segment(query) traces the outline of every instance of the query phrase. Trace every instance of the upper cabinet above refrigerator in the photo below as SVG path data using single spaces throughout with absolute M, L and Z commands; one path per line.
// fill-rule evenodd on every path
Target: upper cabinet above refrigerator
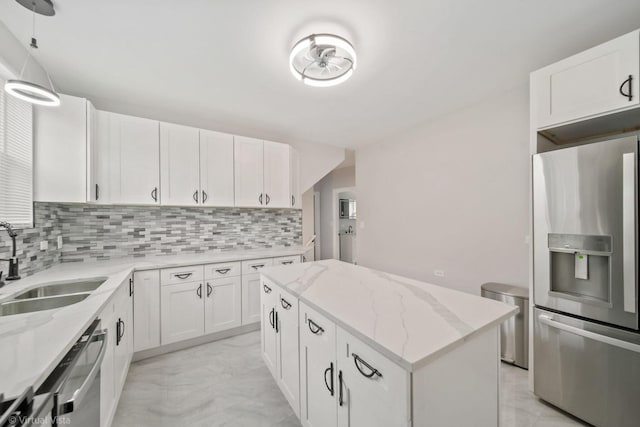
M 558 126 L 576 121 L 594 117 L 620 110 L 626 110 L 640 105 L 640 29 L 538 70 L 531 74 L 531 91 L 532 105 L 536 105 L 532 115 L 534 128 L 541 129 Z

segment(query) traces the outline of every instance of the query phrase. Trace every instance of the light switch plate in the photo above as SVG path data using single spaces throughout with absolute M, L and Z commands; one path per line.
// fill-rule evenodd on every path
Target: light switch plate
M 61 249 L 63 246 L 63 240 L 62 236 L 58 236 L 57 239 L 57 245 L 58 249 Z
M 48 249 L 48 241 L 45 240 L 40 242 L 40 250 L 44 251 Z

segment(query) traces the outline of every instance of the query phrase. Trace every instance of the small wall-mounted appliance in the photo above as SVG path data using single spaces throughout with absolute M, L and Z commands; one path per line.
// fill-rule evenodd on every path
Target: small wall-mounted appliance
M 356 200 L 352 199 L 339 199 L 339 218 L 344 219 L 356 219 Z

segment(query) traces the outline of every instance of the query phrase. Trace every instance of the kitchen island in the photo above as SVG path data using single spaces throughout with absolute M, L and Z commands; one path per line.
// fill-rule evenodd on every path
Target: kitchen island
M 262 270 L 262 356 L 282 391 L 304 426 L 349 426 L 353 427 L 428 426 L 445 427 L 498 426 L 499 350 L 499 324 L 517 313 L 516 307 L 422 282 L 333 260 L 281 267 Z

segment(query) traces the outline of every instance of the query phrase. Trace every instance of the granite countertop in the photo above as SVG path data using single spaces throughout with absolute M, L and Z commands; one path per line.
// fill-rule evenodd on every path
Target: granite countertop
M 105 282 L 82 302 L 58 309 L 0 317 L 0 392 L 7 399 L 15 397 L 24 391 L 29 385 L 38 388 L 90 324 L 101 312 L 115 292 L 133 271 L 149 270 L 182 266 L 297 255 L 303 254 L 307 248 L 297 247 L 227 252 L 218 252 L 137 258 L 125 258 L 107 261 L 57 264 L 51 268 L 15 282 L 10 282 L 0 290 L 0 303 L 9 300 L 16 294 L 43 284 L 91 278 L 105 278 Z
M 407 370 L 413 371 L 451 350 L 468 338 L 497 325 L 517 313 L 519 308 L 496 301 L 434 285 L 334 260 L 328 260 L 280 267 L 269 267 L 261 271 L 262 276 L 276 285 L 288 290 L 306 304 L 335 321 L 338 325 L 370 345 Z

